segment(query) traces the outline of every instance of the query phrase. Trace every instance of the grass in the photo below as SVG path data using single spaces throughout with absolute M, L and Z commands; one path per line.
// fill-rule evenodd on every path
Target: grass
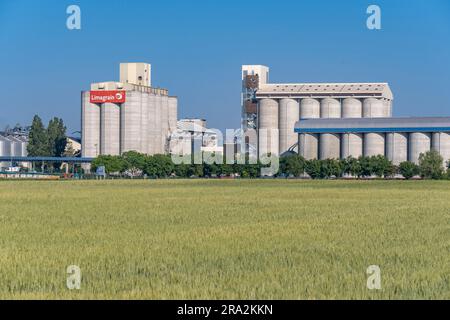
M 142 181 L 16 182 L 0 181 L 0 299 L 342 299 L 450 299 L 450 183 L 445 181 L 379 181 L 189 180 Z M 70 265 L 79 265 L 83 275 L 81 290 L 68 290 L 66 286 L 66 268 Z M 371 265 L 379 265 L 381 269 L 382 290 L 368 290 L 366 268 Z

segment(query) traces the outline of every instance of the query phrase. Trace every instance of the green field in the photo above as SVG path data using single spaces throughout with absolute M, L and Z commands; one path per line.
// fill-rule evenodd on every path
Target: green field
M 105 298 L 128 299 L 390 299 L 450 298 L 450 181 L 309 181 L 277 180 L 148 180 L 144 181 L 110 181 L 0 182 L 0 299 L 101 299 Z M 77 264 L 82 270 L 81 290 L 68 290 L 66 286 L 66 267 Z M 368 290 L 366 268 L 376 264 L 381 268 L 382 290 Z

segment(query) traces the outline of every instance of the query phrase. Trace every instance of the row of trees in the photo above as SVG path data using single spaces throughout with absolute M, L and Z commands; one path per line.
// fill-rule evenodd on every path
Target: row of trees
M 383 156 L 351 158 L 337 160 L 333 159 L 321 160 L 305 160 L 302 156 L 292 155 L 280 158 L 280 168 L 278 176 L 287 177 L 304 177 L 308 176 L 315 179 L 341 178 L 347 176 L 362 178 L 367 177 L 381 177 L 388 178 L 400 173 L 406 180 L 418 176 L 428 179 L 441 179 L 450 176 L 450 170 L 444 169 L 442 157 L 435 151 L 430 151 L 420 156 L 419 165 L 409 162 L 404 162 L 397 166 Z M 93 170 L 103 166 L 108 174 L 118 176 L 123 175 L 133 177 L 146 176 L 156 178 L 164 178 L 173 176 L 180 177 L 214 177 L 235 175 L 245 178 L 255 178 L 260 177 L 262 164 L 231 165 L 227 164 L 211 164 L 193 165 L 185 164 L 175 165 L 169 156 L 163 155 L 146 156 L 133 151 L 125 153 L 121 156 L 100 156 L 93 161 L 92 166 Z
M 164 155 L 155 155 L 151 156 L 145 155 L 132 151 L 124 153 L 122 156 L 116 156 L 102 155 L 96 158 L 92 163 L 92 168 L 94 171 L 101 166 L 105 167 L 106 173 L 115 176 L 121 176 L 138 177 L 144 175 L 154 178 L 164 178 L 173 176 L 185 178 L 194 177 L 215 177 L 237 175 L 246 178 L 255 178 L 259 177 L 262 166 L 261 164 L 254 164 L 242 165 L 236 164 L 232 165 L 224 164 L 183 164 L 175 165 L 172 161 L 170 156 Z
M 66 134 L 66 130 L 63 120 L 55 117 L 49 121 L 47 128 L 44 125 L 40 117 L 36 115 L 33 119 L 29 134 L 29 141 L 27 151 L 29 156 L 48 156 L 59 157 L 63 156 L 66 148 L 67 139 Z
M 450 170 L 443 165 L 444 161 L 437 151 L 431 151 L 420 155 L 419 162 L 419 166 L 412 162 L 403 162 L 396 166 L 384 156 L 377 156 L 341 159 L 339 160 L 334 159 L 320 160 L 306 160 L 300 156 L 294 155 L 280 159 L 280 171 L 285 174 L 290 176 L 297 177 L 301 176 L 305 173 L 314 179 L 340 178 L 345 176 L 349 176 L 361 178 L 368 177 L 373 177 L 386 178 L 393 177 L 398 174 L 402 175 L 406 179 L 410 179 L 416 176 L 427 179 L 440 179 L 450 177 Z

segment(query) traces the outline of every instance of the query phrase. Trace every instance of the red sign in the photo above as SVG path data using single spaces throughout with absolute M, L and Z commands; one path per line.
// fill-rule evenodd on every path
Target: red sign
M 93 103 L 124 103 L 126 99 L 126 92 L 124 91 L 90 91 L 90 102 Z

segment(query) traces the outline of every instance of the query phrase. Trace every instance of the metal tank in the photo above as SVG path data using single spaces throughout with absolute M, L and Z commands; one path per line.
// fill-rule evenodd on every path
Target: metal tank
M 309 98 L 305 98 L 300 101 L 300 118 L 303 119 L 311 119 L 320 118 L 320 103 L 318 100 Z
M 323 118 L 341 118 L 341 104 L 339 100 L 330 98 L 325 98 L 321 100 L 320 105 L 320 117 Z
M 343 133 L 341 136 L 341 156 L 344 160 L 345 159 L 349 157 L 357 158 L 363 155 L 363 135 L 361 134 L 347 133 Z
M 279 129 L 278 103 L 276 100 L 270 99 L 263 99 L 259 101 L 258 119 L 259 125 L 258 136 L 259 152 L 259 156 L 265 155 L 269 153 L 279 155 L 279 138 L 278 127 Z
M 347 98 L 343 100 L 342 105 L 342 118 L 362 118 L 362 103 L 360 100 L 353 98 Z
M 99 154 L 100 150 L 100 107 L 98 104 L 94 104 L 90 103 L 90 92 L 88 91 L 82 93 L 82 157 L 95 157 Z
M 341 135 L 337 134 L 323 133 L 325 134 L 320 134 L 319 143 L 319 156 L 321 160 L 328 159 L 339 159 L 340 157 L 340 136 Z
M 381 133 L 367 133 L 365 134 L 364 135 L 364 144 L 363 142 L 364 147 L 363 154 L 367 157 L 379 155 L 385 155 L 385 134 Z
M 375 118 L 386 117 L 387 115 L 386 110 L 385 112 L 385 107 L 382 100 L 374 98 L 368 98 L 363 100 L 363 117 L 366 118 Z
M 4 136 L 0 136 L 0 156 L 5 157 L 11 156 L 11 141 L 5 137 Z M 6 168 L 10 166 L 10 162 L 0 162 L 0 169 L 2 168 Z
M 444 167 L 448 167 L 450 159 L 450 134 L 445 132 L 441 132 L 437 133 L 433 133 L 432 136 L 432 149 L 437 151 L 442 156 L 443 160 Z
M 407 161 L 408 157 L 408 134 L 404 133 L 386 133 L 386 156 L 394 165 L 398 165 L 403 162 Z
M 416 133 L 410 133 L 409 138 L 409 151 L 408 160 L 417 164 L 419 163 L 419 157 L 421 153 L 425 153 L 431 150 L 431 134 L 429 133 L 414 132 Z
M 279 106 L 279 153 L 282 154 L 287 151 L 291 147 L 297 143 L 298 137 L 294 130 L 296 122 L 299 120 L 299 113 L 300 115 L 299 104 L 297 100 L 291 99 L 281 99 Z
M 128 151 L 139 151 L 141 146 L 141 123 L 142 107 L 141 105 L 142 93 L 137 91 L 127 91 L 126 98 L 126 102 L 122 104 L 120 109 L 121 113 L 120 120 L 120 154 Z
M 305 134 L 301 133 L 303 134 L 299 134 L 299 154 L 307 160 L 318 159 L 318 153 L 319 139 L 317 134 Z
M 105 103 L 101 105 L 100 126 L 100 153 L 104 155 L 120 155 L 120 116 L 121 110 L 119 105 L 112 103 Z
M 141 107 L 141 141 L 140 152 L 145 154 L 149 154 L 149 135 L 150 137 L 149 128 L 149 94 L 145 92 L 143 94 L 142 92 Z

